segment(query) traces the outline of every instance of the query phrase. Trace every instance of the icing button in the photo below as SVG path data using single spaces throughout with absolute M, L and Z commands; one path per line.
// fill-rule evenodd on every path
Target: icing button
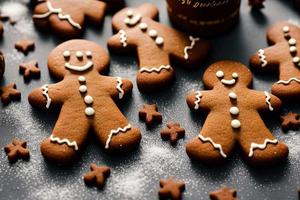
M 87 104 L 92 104 L 93 102 L 93 98 L 89 95 L 88 95 L 84 97 L 84 102 Z
M 78 78 L 79 82 L 85 82 L 86 80 L 87 79 L 83 76 L 79 76 Z
M 157 33 L 158 34 L 156 30 L 152 29 L 151 29 L 148 34 L 149 34 L 149 36 L 153 38 L 157 37 Z
M 224 77 L 224 72 L 222 71 L 217 71 L 216 74 L 217 77 L 220 78 Z
M 288 33 L 290 30 L 291 29 L 287 26 L 285 26 L 284 25 L 283 30 L 284 33 Z
M 295 53 L 297 50 L 298 49 L 294 46 L 292 46 L 291 45 L 290 50 L 291 53 Z
M 87 92 L 87 87 L 85 85 L 81 85 L 79 88 L 79 90 L 82 94 L 83 93 Z
M 231 107 L 230 109 L 230 113 L 233 115 L 238 115 L 239 113 L 239 109 L 238 108 L 234 106 L 235 107 Z
M 148 27 L 146 23 L 141 23 L 140 22 L 139 27 L 142 31 L 145 31 Z
M 77 59 L 78 58 L 82 58 L 83 57 L 83 53 L 81 51 L 77 51 L 76 54 Z
M 231 125 L 232 127 L 233 128 L 237 129 L 240 128 L 241 124 L 239 120 L 235 119 L 231 121 Z
M 294 63 L 299 63 L 300 62 L 300 58 L 298 57 L 294 57 L 293 60 Z
M 63 54 L 64 57 L 66 58 L 70 57 L 70 51 L 64 51 Z
M 295 46 L 296 44 L 296 40 L 293 38 L 291 38 L 288 42 L 290 45 Z
M 85 114 L 88 116 L 93 116 L 95 114 L 95 110 L 91 107 L 87 107 L 85 110 Z
M 164 39 L 161 37 L 157 37 L 155 41 L 156 44 L 158 45 L 162 45 L 164 43 Z
M 237 97 L 236 93 L 232 92 L 230 92 L 229 95 L 230 99 L 232 99 L 236 100 L 237 98 Z
M 133 15 L 133 11 L 132 10 L 128 10 L 126 13 L 126 14 L 128 17 L 132 17 Z

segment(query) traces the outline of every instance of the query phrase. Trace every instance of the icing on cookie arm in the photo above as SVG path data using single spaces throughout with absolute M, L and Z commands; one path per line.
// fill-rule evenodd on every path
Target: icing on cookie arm
M 122 77 L 117 77 L 109 78 L 107 77 L 111 83 L 111 87 L 112 87 L 110 91 L 112 91 L 111 95 L 113 99 L 118 100 L 119 100 L 123 99 L 126 95 L 132 91 L 133 85 L 130 80 L 121 78 Z
M 277 97 L 266 91 L 260 92 L 258 92 L 256 91 L 254 96 L 252 96 L 256 98 L 254 99 L 257 99 L 257 106 L 259 111 L 268 112 L 275 112 L 279 110 L 282 104 L 281 100 Z
M 191 91 L 189 95 L 187 96 L 186 100 L 188 105 L 191 110 L 199 111 L 203 110 L 206 111 L 210 109 L 210 107 L 208 103 L 208 98 L 207 98 L 209 95 L 207 91 Z
M 269 48 L 259 49 L 255 54 L 251 56 L 250 61 L 251 66 L 260 70 L 265 70 L 272 69 L 279 66 L 279 60 L 280 56 L 277 51 L 276 48 L 281 48 L 276 45 L 275 46 L 267 47 Z

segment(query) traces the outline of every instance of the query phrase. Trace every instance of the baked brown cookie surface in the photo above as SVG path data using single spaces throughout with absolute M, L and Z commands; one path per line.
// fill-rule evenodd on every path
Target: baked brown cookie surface
M 50 54 L 48 58 L 48 66 L 50 73 L 61 81 L 55 84 L 47 84 L 31 92 L 28 98 L 31 105 L 46 110 L 53 107 L 57 107 L 61 108 L 60 114 L 50 137 L 44 140 L 41 145 L 41 150 L 43 155 L 46 159 L 59 164 L 70 164 L 83 148 L 85 142 L 90 131 L 94 132 L 99 141 L 101 146 L 110 152 L 126 152 L 138 146 L 141 139 L 141 135 L 139 129 L 133 127 L 119 109 L 115 103 L 121 99 L 132 90 L 132 83 L 128 80 L 117 77 L 111 77 L 100 75 L 109 67 L 109 58 L 106 52 L 96 43 L 85 40 L 71 40 L 56 47 Z
M 232 152 L 236 143 L 240 146 L 241 151 L 249 163 L 256 166 L 276 164 L 284 160 L 288 155 L 288 147 L 284 144 L 276 139 L 265 125 L 259 113 L 268 112 L 273 112 L 279 110 L 281 103 L 280 99 L 273 95 L 268 93 L 249 89 L 252 81 L 252 75 L 249 69 L 242 64 L 234 61 L 221 61 L 211 65 L 205 72 L 203 76 L 203 80 L 204 84 L 208 90 L 202 91 L 192 91 L 187 97 L 187 103 L 190 108 L 195 111 L 205 111 L 209 113 L 206 119 L 199 135 L 186 144 L 186 151 L 190 158 L 209 164 L 215 164 L 225 161 Z
M 128 52 L 132 52 L 136 51 L 139 63 L 139 70 L 137 74 L 137 84 L 140 91 L 145 92 L 149 92 L 156 91 L 169 86 L 173 79 L 174 75 L 174 70 L 171 65 L 171 61 L 188 68 L 189 67 L 199 67 L 200 63 L 206 58 L 211 48 L 211 43 L 200 38 L 187 35 L 172 28 L 166 26 L 156 21 L 158 17 L 158 9 L 153 5 L 147 3 L 135 8 L 133 7 L 124 8 L 113 16 L 112 23 L 113 29 L 118 33 L 108 40 L 108 45 L 109 49 L 115 52 L 121 53 Z

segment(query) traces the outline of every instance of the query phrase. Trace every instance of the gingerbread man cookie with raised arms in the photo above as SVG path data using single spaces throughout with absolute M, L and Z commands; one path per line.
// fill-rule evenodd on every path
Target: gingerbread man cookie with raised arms
M 274 71 L 279 71 L 279 78 L 280 80 L 273 84 L 272 89 L 272 93 L 277 96 L 284 100 L 296 99 L 300 97 L 300 50 L 297 46 L 299 45 L 300 41 L 300 27 L 295 25 L 288 22 L 278 22 L 270 27 L 267 33 L 267 37 L 268 43 L 273 46 L 263 49 L 259 49 L 257 53 L 250 58 L 250 62 L 251 66 L 263 72 Z
M 52 31 L 56 34 L 61 37 L 68 38 L 75 38 L 80 36 L 85 25 L 85 21 L 91 22 L 95 24 L 99 24 L 103 19 L 108 5 L 104 2 L 96 0 L 38 0 L 34 10 L 32 18 L 34 23 L 36 27 L 42 30 L 48 31 L 50 26 Z
M 82 149 L 87 138 L 89 130 L 94 132 L 99 140 L 101 145 L 110 152 L 126 152 L 138 146 L 141 139 L 141 135 L 139 129 L 133 127 L 119 110 L 115 102 L 124 98 L 124 96 L 132 90 L 132 83 L 128 80 L 117 77 L 111 77 L 100 75 L 108 69 L 109 62 L 109 58 L 106 52 L 97 44 L 86 40 L 70 40 L 56 47 L 50 54 L 48 58 L 48 66 L 50 73 L 61 81 L 55 84 L 47 84 L 29 94 L 29 101 L 31 105 L 41 108 L 46 109 L 53 107 L 60 107 L 61 111 L 51 136 L 43 141 L 41 145 L 41 152 L 46 159 L 59 164 L 68 164 L 73 160 Z
M 208 164 L 216 164 L 226 160 L 233 150 L 237 142 L 242 152 L 245 155 L 246 159 L 250 164 L 258 166 L 263 165 L 272 165 L 284 160 L 288 155 L 288 147 L 284 144 L 276 139 L 268 129 L 261 118 L 260 113 L 277 111 L 281 105 L 280 99 L 273 95 L 268 93 L 249 89 L 252 81 L 252 75 L 249 69 L 240 63 L 232 61 L 221 61 L 211 65 L 204 74 L 203 79 L 204 85 L 210 90 L 200 91 L 192 91 L 187 98 L 187 103 L 192 110 L 198 111 L 207 111 L 208 115 L 201 130 L 200 134 L 186 145 L 186 151 L 190 158 Z
M 144 4 L 136 8 L 125 8 L 114 15 L 112 20 L 113 30 L 119 32 L 108 41 L 108 46 L 110 50 L 121 53 L 126 52 L 137 52 L 138 59 L 140 68 L 137 74 L 137 84 L 140 91 L 145 92 L 158 90 L 169 85 L 173 79 L 174 75 L 174 71 L 169 61 L 180 63 L 178 64 L 188 67 L 197 67 L 207 56 L 211 47 L 210 43 L 197 37 L 189 36 L 174 29 L 166 26 L 156 21 L 159 13 L 157 8 L 150 4 Z

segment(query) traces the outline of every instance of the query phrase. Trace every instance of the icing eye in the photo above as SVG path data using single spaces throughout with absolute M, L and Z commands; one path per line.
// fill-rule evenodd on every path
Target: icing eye
M 83 53 L 81 51 L 77 51 L 76 54 L 77 59 L 78 58 L 82 58 L 83 57 Z
M 235 72 L 233 73 L 232 74 L 233 79 L 234 78 L 238 78 L 238 74 Z
M 220 70 L 216 72 L 216 76 L 219 78 L 223 78 L 224 76 L 224 72 Z
M 92 52 L 90 51 L 86 51 L 85 53 L 87 57 L 91 58 L 92 56 Z
M 71 54 L 70 55 L 70 51 L 64 51 L 63 54 L 64 58 L 69 58 Z
M 133 11 L 132 10 L 128 10 L 126 13 L 126 14 L 128 17 L 132 17 L 133 15 Z

